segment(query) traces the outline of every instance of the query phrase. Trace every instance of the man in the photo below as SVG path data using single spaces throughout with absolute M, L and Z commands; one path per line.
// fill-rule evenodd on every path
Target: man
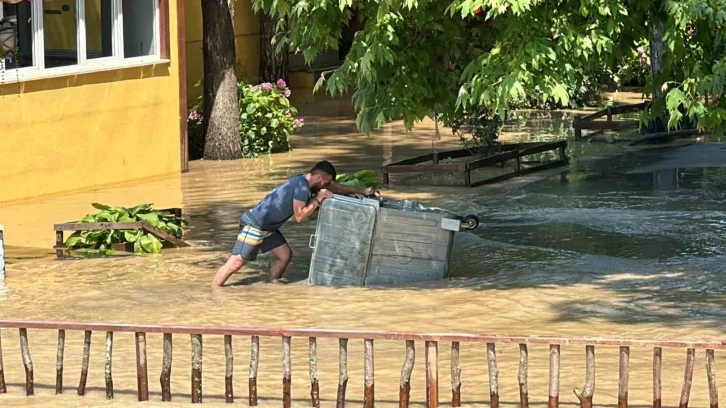
M 275 257 L 270 270 L 271 280 L 275 281 L 281 278 L 292 257 L 291 249 L 278 229 L 292 216 L 299 224 L 321 206 L 323 200 L 330 198 L 335 194 L 345 195 L 356 194 L 372 195 L 375 191 L 371 188 L 360 188 L 332 183 L 336 177 L 336 171 L 332 164 L 327 161 L 318 162 L 307 174 L 297 175 L 273 190 L 256 206 L 242 215 L 239 221 L 240 230 L 230 258 L 217 272 L 212 284 L 213 289 L 221 287 L 231 275 L 239 271 L 245 262 L 254 261 L 259 251 L 272 253 Z M 311 193 L 316 196 L 310 201 Z

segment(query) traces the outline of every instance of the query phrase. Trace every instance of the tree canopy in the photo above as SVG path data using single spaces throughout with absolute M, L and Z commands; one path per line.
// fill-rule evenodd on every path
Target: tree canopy
M 308 62 L 327 49 L 336 48 L 343 28 L 355 15 L 364 20 L 364 28 L 356 34 L 352 47 L 341 67 L 324 75 L 317 85 L 334 95 L 352 91 L 358 126 L 366 133 L 392 119 L 403 119 L 408 127 L 427 116 L 439 113 L 445 118 L 486 111 L 504 118 L 504 112 L 522 104 L 554 102 L 560 105 L 570 105 L 586 87 L 634 57 L 637 47 L 659 42 L 666 48 L 655 75 L 647 75 L 646 92 L 657 91 L 651 114 L 659 115 L 667 110 L 670 126 L 676 126 L 684 114 L 698 121 L 699 127 L 721 131 L 726 116 L 724 88 L 726 73 L 726 0 L 558 0 L 254 0 L 254 7 L 289 23 L 279 43 L 301 52 Z

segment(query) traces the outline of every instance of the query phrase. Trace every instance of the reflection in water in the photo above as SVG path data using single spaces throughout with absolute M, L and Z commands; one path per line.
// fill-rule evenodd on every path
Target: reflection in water
M 404 133 L 397 125 L 370 137 L 334 133 L 352 127 L 348 117 L 324 117 L 329 107 L 323 103 L 321 112 L 303 111 L 311 127 L 293 141 L 295 152 L 230 163 L 193 162 L 192 172 L 181 177 L 183 204 L 192 221 L 191 239 L 196 248 L 166 251 L 162 256 L 126 256 L 56 262 L 48 252 L 10 248 L 7 287 L 0 289 L 1 318 L 163 324 L 188 324 L 514 334 L 656 337 L 694 339 L 723 337 L 726 315 L 724 246 L 726 171 L 699 163 L 725 163 L 720 145 L 702 144 L 679 149 L 641 150 L 611 158 L 624 147 L 569 143 L 574 159 L 569 173 L 530 183 L 515 183 L 476 189 L 461 188 L 397 187 L 383 192 L 392 198 L 410 198 L 461 213 L 478 213 L 483 225 L 476 232 L 456 235 L 451 280 L 396 287 L 335 288 L 310 286 L 305 282 L 311 254 L 307 244 L 315 222 L 283 226 L 295 255 L 287 275 L 292 283 L 279 286 L 259 281 L 269 268 L 270 256 L 263 256 L 229 281 L 240 283 L 218 292 L 208 288 L 216 269 L 224 262 L 236 234 L 236 218 L 276 184 L 322 158 L 332 158 L 341 172 L 379 167 L 383 160 L 394 160 L 430 150 L 430 124 L 424 124 L 403 139 L 390 136 Z M 23 397 L 24 375 L 15 331 L 2 330 L 3 353 L 10 394 L 0 396 L 0 405 L 63 406 L 134 405 L 136 385 L 133 334 L 116 334 L 114 349 L 115 402 L 103 401 L 103 333 L 94 333 L 87 398 L 73 396 L 80 369 L 83 332 L 67 333 L 65 382 L 67 395 L 53 397 L 56 333 L 30 330 L 30 346 L 35 367 L 37 398 Z M 404 353 L 402 342 L 376 341 L 376 396 L 380 407 L 397 406 L 398 384 Z M 482 345 L 462 344 L 463 398 L 471 407 L 488 404 L 486 356 Z M 262 340 L 259 387 L 262 406 L 280 406 L 282 372 L 279 339 Z M 204 402 L 221 406 L 224 402 L 224 353 L 222 337 L 204 337 Z M 596 406 L 614 406 L 617 399 L 617 348 L 597 348 Z M 634 348 L 631 353 L 630 405 L 650 406 L 652 349 Z M 186 406 L 190 390 L 189 336 L 174 336 L 173 403 L 163 406 Z M 577 405 L 569 389 L 583 386 L 584 348 L 562 347 L 561 401 L 565 407 Z M 321 393 L 325 408 L 334 404 L 337 380 L 337 341 L 318 340 Z M 518 346 L 498 345 L 501 400 L 513 406 L 519 398 L 517 382 Z M 530 398 L 533 406 L 547 406 L 548 348 L 533 346 L 530 350 Z M 308 406 L 307 339 L 293 339 L 293 396 L 296 406 Z M 678 401 L 684 358 L 682 350 L 664 350 L 664 404 L 669 407 Z M 362 341 L 349 342 L 350 406 L 362 406 L 363 381 Z M 109 204 L 125 205 L 129 195 L 178 193 L 178 189 L 158 183 L 100 191 Z M 235 338 L 235 387 L 237 400 L 245 401 L 249 339 Z M 161 363 L 161 336 L 148 335 L 152 407 L 161 404 L 157 377 Z M 425 401 L 423 344 L 417 344 L 418 357 L 412 381 L 412 402 L 421 407 Z M 702 353 L 698 354 L 690 406 L 708 406 Z M 60 197 L 69 212 L 57 215 L 59 222 L 89 211 L 90 195 Z M 441 401 L 448 401 L 449 344 L 439 345 Z M 569 129 L 570 117 L 558 119 L 553 112 L 551 138 L 561 137 L 557 129 Z M 23 214 L 19 205 L 0 207 L 0 216 Z M 38 226 L 39 234 L 21 238 L 31 243 L 46 236 L 48 224 Z M 439 144 L 456 148 L 456 141 L 443 138 Z M 54 203 L 32 203 L 34 210 Z M 721 352 L 716 365 L 724 367 Z

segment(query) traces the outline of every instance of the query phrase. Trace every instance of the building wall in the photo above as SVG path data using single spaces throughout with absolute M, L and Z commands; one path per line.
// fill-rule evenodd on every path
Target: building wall
M 179 86 L 176 4 L 176 0 L 170 2 L 170 63 L 0 85 L 0 111 L 3 115 L 0 130 L 0 203 L 153 178 L 180 172 Z
M 234 24 L 236 41 L 237 72 L 240 80 L 249 82 L 253 81 L 258 77 L 260 56 L 260 31 L 259 16 L 253 12 L 250 0 L 234 0 L 235 14 Z M 203 46 L 201 0 L 185 0 L 186 40 L 188 102 L 189 106 L 196 104 L 202 94 L 202 87 L 194 87 L 203 77 L 203 63 L 202 50 Z

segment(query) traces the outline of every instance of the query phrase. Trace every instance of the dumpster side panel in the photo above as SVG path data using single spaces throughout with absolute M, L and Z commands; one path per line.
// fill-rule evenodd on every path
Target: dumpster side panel
M 419 281 L 443 279 L 447 277 L 450 257 L 454 233 L 441 228 L 441 221 L 446 215 L 428 212 L 409 211 L 387 208 L 381 208 L 374 236 L 373 246 L 366 279 L 366 284 L 396 284 Z
M 314 285 L 330 285 L 334 286 L 347 285 L 364 286 L 378 208 L 377 203 L 370 200 L 352 199 L 340 196 L 335 196 L 331 199 L 325 200 L 319 212 L 313 252 L 309 276 L 309 282 Z

